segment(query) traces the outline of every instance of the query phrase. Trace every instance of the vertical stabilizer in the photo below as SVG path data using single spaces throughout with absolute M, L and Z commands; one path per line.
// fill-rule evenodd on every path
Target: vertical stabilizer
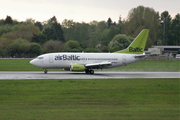
M 145 47 L 149 31 L 148 29 L 143 29 L 139 34 L 134 40 L 126 49 L 115 52 L 116 53 L 122 53 L 137 54 L 143 54 Z

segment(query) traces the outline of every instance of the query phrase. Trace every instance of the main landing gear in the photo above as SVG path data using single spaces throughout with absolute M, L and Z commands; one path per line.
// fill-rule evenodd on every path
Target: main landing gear
M 86 74 L 94 74 L 94 70 L 91 70 L 87 69 L 86 71 L 85 69 Z

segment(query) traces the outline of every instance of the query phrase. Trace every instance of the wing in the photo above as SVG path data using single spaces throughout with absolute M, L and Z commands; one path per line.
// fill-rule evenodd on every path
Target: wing
M 85 67 L 89 69 L 102 69 L 112 65 L 112 63 L 110 62 L 99 62 L 101 63 L 96 63 L 86 64 Z

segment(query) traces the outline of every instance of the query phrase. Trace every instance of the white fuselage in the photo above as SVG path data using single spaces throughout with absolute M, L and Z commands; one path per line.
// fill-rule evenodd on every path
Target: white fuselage
M 31 61 L 30 63 L 38 67 L 43 68 L 52 68 L 63 69 L 70 68 L 70 65 L 74 64 L 78 64 L 82 65 L 98 63 L 105 62 L 111 62 L 112 64 L 112 65 L 105 68 L 110 68 L 114 67 L 123 66 L 133 63 L 143 60 L 144 60 L 144 56 L 143 58 L 135 58 L 136 54 L 132 54 L 114 53 L 50 53 L 48 54 L 44 54 L 39 56 Z

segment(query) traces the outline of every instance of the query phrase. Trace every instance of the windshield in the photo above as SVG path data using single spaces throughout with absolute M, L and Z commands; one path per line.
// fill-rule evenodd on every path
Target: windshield
M 35 59 L 43 59 L 43 57 L 38 57 Z

